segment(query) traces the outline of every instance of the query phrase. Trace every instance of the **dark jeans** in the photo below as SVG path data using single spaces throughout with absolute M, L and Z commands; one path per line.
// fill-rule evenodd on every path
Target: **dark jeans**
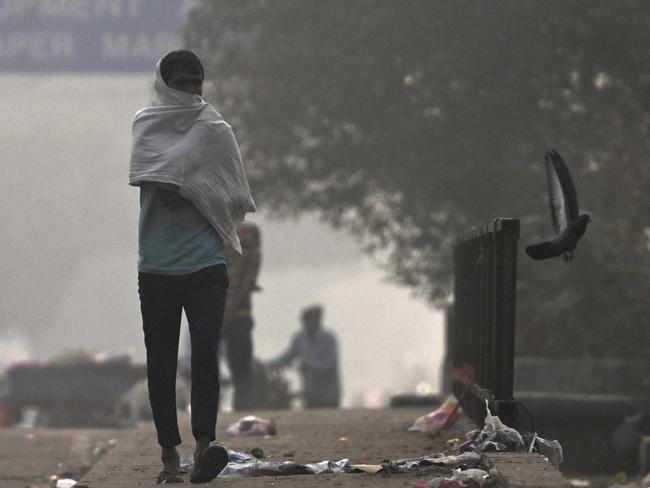
M 226 357 L 233 385 L 233 409 L 237 411 L 253 409 L 254 405 L 252 403 L 252 382 L 253 378 L 252 369 L 252 340 L 251 333 L 253 326 L 253 319 L 249 316 L 242 316 L 231 319 L 224 331 L 223 337 L 226 342 Z
M 149 396 L 160 446 L 171 447 L 181 444 L 176 412 L 175 388 L 181 317 L 183 308 L 188 321 L 191 343 L 191 390 L 192 430 L 195 440 L 205 436 L 211 441 L 215 440 L 215 435 L 219 394 L 218 347 L 228 284 L 228 278 L 225 265 L 217 265 L 204 268 L 194 273 L 183 275 L 165 275 L 140 272 L 138 276 L 139 291 L 147 357 L 147 368 Z

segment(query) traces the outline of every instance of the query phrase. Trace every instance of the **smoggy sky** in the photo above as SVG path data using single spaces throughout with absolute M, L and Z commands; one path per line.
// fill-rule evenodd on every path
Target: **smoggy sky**
M 130 350 L 137 361 L 145 360 L 136 284 L 138 190 L 127 185 L 131 119 L 136 111 L 149 103 L 151 75 L 0 75 L 0 106 L 4 107 L 0 125 L 3 176 L 0 180 L 0 260 L 1 264 L 0 339 L 0 365 L 28 354 L 44 359 L 71 348 L 85 347 L 95 350 Z M 346 405 L 364 398 L 373 405 L 388 392 L 404 391 L 423 381 L 438 385 L 438 367 L 443 353 L 441 316 L 424 303 L 411 298 L 408 291 L 386 283 L 382 270 L 360 252 L 358 244 L 349 236 L 321 224 L 311 215 L 296 221 L 271 220 L 263 211 L 249 219 L 261 225 L 263 244 L 263 263 L 259 281 L 264 291 L 254 297 L 256 324 L 254 338 L 257 356 L 266 360 L 282 350 L 299 326 L 298 315 L 302 306 L 319 301 L 325 306 L 325 321 L 339 336 Z

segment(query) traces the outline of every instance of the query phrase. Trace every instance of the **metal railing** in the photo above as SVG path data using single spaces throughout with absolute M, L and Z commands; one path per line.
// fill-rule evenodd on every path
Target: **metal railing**
M 515 219 L 496 219 L 488 224 L 471 229 L 456 245 L 454 256 L 454 304 L 449 317 L 447 331 L 447 352 L 453 370 L 457 372 L 453 387 L 463 408 L 474 421 L 482 425 L 485 415 L 485 400 L 487 399 L 491 409 L 508 425 L 518 427 L 513 391 L 516 284 L 517 268 L 517 247 L 519 235 L 519 221 Z

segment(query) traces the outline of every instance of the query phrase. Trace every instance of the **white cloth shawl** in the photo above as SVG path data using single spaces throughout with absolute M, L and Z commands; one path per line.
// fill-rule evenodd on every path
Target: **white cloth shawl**
M 128 184 L 136 186 L 145 181 L 171 185 L 185 198 L 191 201 L 219 234 L 223 240 L 241 254 L 241 247 L 236 230 L 247 212 L 255 212 L 255 205 L 251 195 L 238 146 L 231 128 L 214 108 L 200 97 L 168 87 L 162 79 L 159 61 L 156 67 L 152 106 L 141 109 L 136 115 L 132 129 L 132 149 Z

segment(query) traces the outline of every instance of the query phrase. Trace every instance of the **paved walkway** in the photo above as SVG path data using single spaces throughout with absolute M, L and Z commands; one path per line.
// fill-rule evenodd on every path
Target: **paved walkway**
M 376 464 L 384 460 L 416 457 L 427 453 L 448 451 L 447 439 L 464 439 L 464 433 L 473 427 L 464 417 L 442 436 L 433 438 L 423 434 L 403 432 L 403 427 L 420 415 L 428 412 L 426 408 L 410 409 L 359 410 L 328 410 L 256 412 L 259 417 L 275 419 L 278 431 L 278 436 L 261 437 L 227 436 L 224 429 L 239 416 L 229 412 L 220 416 L 218 437 L 228 448 L 241 451 L 256 447 L 263 449 L 267 460 L 282 461 L 292 460 L 301 463 L 348 458 L 354 464 L 366 463 Z M 152 486 L 160 469 L 159 453 L 152 424 L 147 424 L 126 436 L 87 473 L 77 486 L 91 488 L 135 488 Z M 387 476 L 364 474 L 354 474 L 258 477 L 254 478 L 218 479 L 204 486 L 257 487 L 297 487 L 382 488 L 413 487 L 432 478 L 433 474 L 409 473 Z M 189 459 L 192 449 L 189 419 L 185 416 L 179 419 L 185 444 L 180 447 L 182 456 Z M 530 487 L 539 485 L 520 485 Z M 187 474 L 185 483 L 189 483 Z

